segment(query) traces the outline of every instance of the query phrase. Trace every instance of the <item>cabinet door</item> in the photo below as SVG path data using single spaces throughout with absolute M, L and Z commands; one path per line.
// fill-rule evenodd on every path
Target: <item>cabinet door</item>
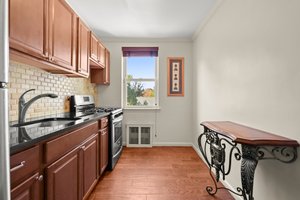
M 47 200 L 65 200 L 69 199 L 76 200 L 82 199 L 80 197 L 80 179 L 79 156 L 79 151 L 80 150 L 76 149 L 63 157 L 48 167 L 47 167 L 45 172 L 47 177 L 46 186 L 46 192 Z
M 110 53 L 106 48 L 105 53 L 105 64 L 106 62 L 105 67 L 103 73 L 103 84 L 108 85 L 110 84 Z
M 98 45 L 99 51 L 98 50 L 99 55 L 98 56 L 99 60 L 99 64 L 103 67 L 105 67 L 105 48 L 99 41 Z
M 50 62 L 71 70 L 76 71 L 76 41 L 77 37 L 76 30 L 77 26 L 76 25 L 77 18 L 76 15 L 70 7 L 66 3 L 64 0 L 50 0 L 50 11 L 49 13 L 50 17 L 49 24 L 50 22 L 49 29 L 49 56 Z
M 106 55 L 105 62 L 105 67 L 102 69 L 95 69 L 97 68 L 91 69 L 91 83 L 93 83 L 105 85 L 109 85 L 110 83 L 110 53 L 106 48 L 105 53 L 105 57 Z
M 47 4 L 48 0 L 10 0 L 9 9 L 9 30 L 10 44 L 10 48 L 38 58 L 46 58 L 47 54 L 46 49 L 47 35 L 46 37 L 47 19 Z
M 78 17 L 78 52 L 77 56 L 78 60 L 78 72 L 86 76 L 87 78 L 89 75 L 89 68 L 90 70 L 89 61 L 89 51 L 90 35 L 90 31 L 88 27 L 84 25 L 84 24 Z
M 100 175 L 104 172 L 108 164 L 108 128 L 106 128 L 102 130 L 101 129 L 100 134 L 100 165 Z
M 90 56 L 93 61 L 97 63 L 99 62 L 99 57 L 98 57 L 99 55 L 98 50 L 99 52 L 98 45 L 98 41 L 96 37 L 92 34 L 91 33 L 90 49 Z
M 95 135 L 92 139 L 88 141 L 81 147 L 82 151 L 82 155 L 83 173 L 83 196 L 85 196 L 90 193 L 93 187 L 97 182 L 98 176 L 98 136 L 96 133 Z
M 40 198 L 40 182 L 42 179 L 41 177 L 39 180 L 39 174 L 37 173 L 31 177 L 27 179 L 23 182 L 18 185 L 11 190 L 11 199 L 14 200 L 39 200 Z

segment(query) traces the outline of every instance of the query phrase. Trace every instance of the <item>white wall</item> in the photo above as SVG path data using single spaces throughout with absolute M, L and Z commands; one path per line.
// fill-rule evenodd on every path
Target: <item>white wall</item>
M 187 41 L 175 42 L 168 41 L 166 42 L 136 42 L 104 41 L 105 45 L 111 52 L 111 82 L 110 86 L 99 86 L 98 88 L 100 105 L 121 106 L 121 61 L 122 53 L 121 48 L 124 46 L 155 46 L 159 47 L 159 101 L 161 109 L 156 111 L 150 110 L 124 110 L 124 124 L 129 123 L 141 123 L 156 124 L 155 128 L 157 137 L 153 137 L 153 143 L 156 145 L 190 145 L 192 142 L 192 94 L 192 57 L 192 43 Z M 185 97 L 167 97 L 167 58 L 172 56 L 179 56 L 185 58 Z
M 233 121 L 295 139 L 300 141 L 300 0 L 224 0 L 216 12 L 195 39 L 193 49 L 194 64 L 193 71 L 193 120 L 194 142 L 196 146 L 196 138 L 201 132 L 199 122 L 209 120 L 228 120 Z M 283 164 L 277 161 L 260 161 L 256 170 L 254 188 L 254 197 L 258 200 L 294 200 L 299 199 L 300 170 L 300 158 L 292 164 Z M 239 163 L 237 163 L 227 181 L 233 186 L 240 186 Z

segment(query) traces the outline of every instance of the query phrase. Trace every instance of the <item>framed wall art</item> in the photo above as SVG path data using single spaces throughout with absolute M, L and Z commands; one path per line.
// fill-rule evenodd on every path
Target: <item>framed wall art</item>
M 184 96 L 184 58 L 182 57 L 168 57 L 168 96 Z

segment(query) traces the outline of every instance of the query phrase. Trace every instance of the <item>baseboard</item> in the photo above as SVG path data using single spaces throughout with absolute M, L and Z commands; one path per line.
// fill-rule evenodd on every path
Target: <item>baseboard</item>
M 156 142 L 152 144 L 154 145 L 152 146 L 186 146 L 191 147 L 192 145 L 192 143 L 177 142 Z
M 193 146 L 192 143 L 188 143 L 176 142 L 155 142 L 157 143 L 153 143 L 152 146 L 180 146 L 187 147 L 191 147 Z M 123 146 L 127 146 L 126 142 L 123 141 Z
M 225 187 L 231 190 L 236 191 L 236 189 L 229 183 L 227 182 L 229 181 L 224 180 L 220 180 Z M 206 164 L 208 164 L 203 160 L 202 155 L 198 147 L 196 147 L 193 143 L 192 145 L 193 149 L 194 149 L 202 161 Z M 231 193 L 230 193 L 232 197 L 236 200 L 243 200 L 242 197 L 235 195 Z

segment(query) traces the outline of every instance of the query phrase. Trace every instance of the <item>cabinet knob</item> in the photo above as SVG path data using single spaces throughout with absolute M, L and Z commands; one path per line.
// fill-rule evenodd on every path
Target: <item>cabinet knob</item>
M 43 175 L 39 175 L 41 176 L 37 176 L 36 179 L 38 181 L 42 181 L 43 179 Z

